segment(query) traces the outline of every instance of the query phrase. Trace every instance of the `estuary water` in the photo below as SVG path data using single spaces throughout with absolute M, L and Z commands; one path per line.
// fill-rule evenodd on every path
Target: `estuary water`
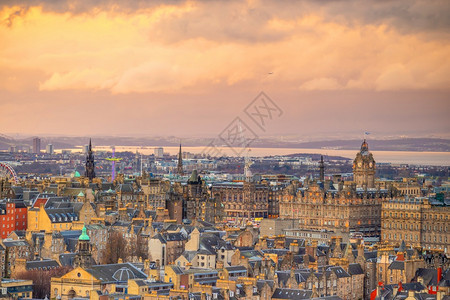
M 372 151 L 376 163 L 406 164 L 442 166 L 450 166 L 450 152 L 427 152 L 405 151 Z M 302 153 L 319 154 L 333 156 L 339 156 L 354 159 L 359 149 L 351 150 L 296 148 L 250 148 L 249 156 L 254 157 L 259 157 Z M 115 146 L 116 152 L 129 151 L 134 152 L 138 152 L 145 155 L 149 155 L 154 153 L 155 146 L 136 147 L 138 146 Z M 213 153 L 212 149 L 208 149 L 205 147 L 183 147 L 181 151 L 195 154 L 204 153 Z M 236 152 L 241 153 L 240 149 L 235 150 L 229 147 L 216 147 L 219 152 L 229 156 L 236 156 Z M 165 153 L 173 155 L 178 154 L 179 147 L 168 146 L 163 148 Z M 111 147 L 105 146 L 97 146 L 94 151 L 111 151 Z M 78 152 L 82 150 L 81 146 L 78 148 L 69 150 Z

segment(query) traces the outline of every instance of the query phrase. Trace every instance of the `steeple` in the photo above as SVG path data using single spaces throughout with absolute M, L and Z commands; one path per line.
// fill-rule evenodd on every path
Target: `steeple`
M 181 144 L 180 142 L 179 151 L 178 158 L 177 173 L 178 175 L 183 176 L 184 174 L 183 170 L 182 153 Z
M 91 267 L 95 262 L 92 257 L 92 246 L 90 242 L 90 238 L 87 234 L 87 230 L 85 226 L 84 226 L 82 230 L 82 234 L 79 237 L 77 246 L 77 250 L 76 254 L 74 258 L 74 267 L 81 267 L 86 269 L 87 268 Z
M 323 157 L 321 154 L 321 159 L 319 165 L 320 171 L 319 180 L 322 182 L 324 182 L 324 164 Z
M 95 169 L 94 156 L 92 151 L 92 147 L 91 140 L 90 138 L 88 152 L 86 158 L 85 172 L 85 176 L 89 178 L 89 181 L 93 181 L 91 180 L 96 177 L 95 173 Z

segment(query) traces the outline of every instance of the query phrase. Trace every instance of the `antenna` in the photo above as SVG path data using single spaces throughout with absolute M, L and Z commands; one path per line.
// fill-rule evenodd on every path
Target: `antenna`
M 116 161 L 118 162 L 122 159 L 120 158 L 116 158 L 115 155 L 115 147 L 113 146 L 111 146 L 112 152 L 112 156 L 111 158 L 107 158 L 105 159 L 112 162 L 111 178 L 111 182 L 114 182 L 116 176 L 115 171 L 115 165 Z

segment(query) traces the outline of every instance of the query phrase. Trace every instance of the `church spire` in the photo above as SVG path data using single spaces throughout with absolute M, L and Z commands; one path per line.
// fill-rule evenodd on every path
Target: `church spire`
M 184 174 L 183 170 L 182 153 L 181 143 L 180 142 L 179 151 L 178 158 L 177 173 L 178 175 L 183 176 Z
M 323 157 L 321 154 L 321 159 L 319 165 L 320 172 L 319 179 L 322 182 L 324 182 L 324 164 Z
M 96 177 L 95 173 L 95 169 L 94 156 L 92 150 L 92 145 L 91 140 L 90 138 L 88 152 L 86 158 L 85 172 L 85 176 L 89 178 L 89 181 L 93 181 L 91 180 Z

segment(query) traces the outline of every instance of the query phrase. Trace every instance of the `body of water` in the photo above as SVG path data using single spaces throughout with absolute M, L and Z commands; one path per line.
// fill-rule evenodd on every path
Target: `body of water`
M 450 166 L 450 152 L 427 152 L 405 151 L 371 151 L 376 162 L 381 163 L 404 164 L 424 165 L 445 166 Z M 252 157 L 257 157 L 292 154 L 299 153 L 310 153 L 334 156 L 339 156 L 354 159 L 359 149 L 351 150 L 319 149 L 293 148 L 251 148 L 249 154 Z M 131 146 L 115 146 L 116 152 L 128 151 L 141 153 L 145 155 L 149 155 L 154 153 L 154 147 L 150 146 L 143 147 Z M 208 153 L 205 147 L 183 147 L 182 151 L 196 154 L 203 153 Z M 220 152 L 228 156 L 236 156 L 236 153 L 229 147 L 216 147 Z M 180 147 L 164 147 L 164 152 L 173 155 L 178 153 Z M 107 146 L 99 146 L 94 148 L 95 151 L 111 151 L 111 147 Z M 70 150 L 77 152 L 82 151 L 82 147 Z

